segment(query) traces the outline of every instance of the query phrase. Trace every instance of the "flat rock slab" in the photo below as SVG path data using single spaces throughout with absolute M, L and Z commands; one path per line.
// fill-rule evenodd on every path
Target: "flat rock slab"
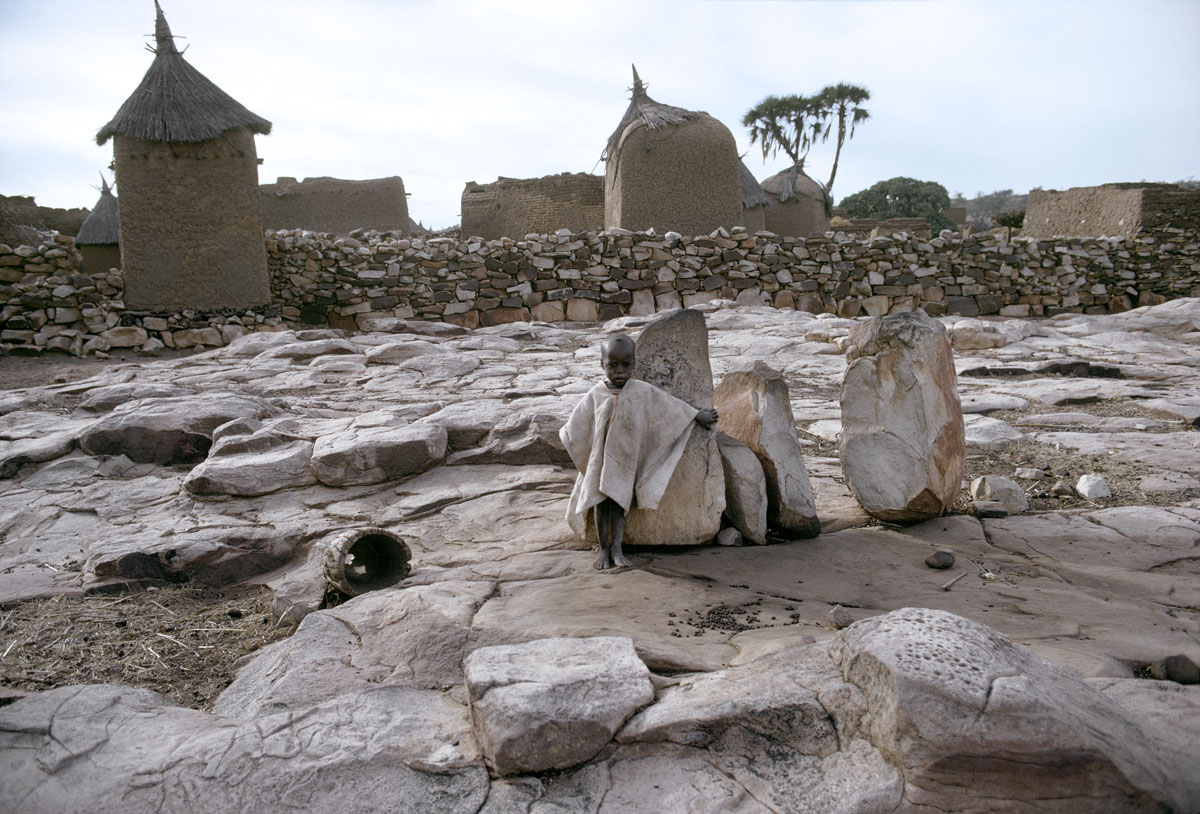
M 517 645 L 487 647 L 474 650 L 463 664 L 477 738 L 489 766 L 500 776 L 565 768 L 587 761 L 602 749 L 626 720 L 638 709 L 654 700 L 648 668 L 639 660 L 630 639 L 618 637 L 540 639 Z
M 263 648 L 240 670 L 236 679 L 215 702 L 213 712 L 224 716 L 249 719 L 287 710 L 299 711 L 325 700 L 375 686 L 397 686 L 444 691 L 461 683 L 463 654 L 474 613 L 494 588 L 494 583 L 451 580 L 434 585 L 381 590 L 364 594 L 334 608 L 307 615 L 293 636 Z
M 437 425 L 417 426 L 406 426 L 353 429 L 319 438 L 313 448 L 311 466 L 317 479 L 328 486 L 368 485 L 421 472 L 439 463 L 446 455 L 447 434 L 445 428 Z
M 1152 433 L 1126 432 L 1109 432 L 1087 433 L 1062 431 L 1036 433 L 1033 438 L 1039 442 L 1053 445 L 1058 444 L 1088 455 L 1111 455 L 1117 459 L 1143 465 L 1151 468 L 1200 475 L 1200 433 L 1190 432 Z
M 447 814 L 477 810 L 487 797 L 488 779 L 473 741 L 467 708 L 436 692 L 390 687 L 370 689 L 314 705 L 298 716 L 289 711 L 251 721 L 238 721 L 170 705 L 166 698 L 145 690 L 109 685 L 61 688 L 32 696 L 0 709 L 0 799 L 9 800 L 11 812 L 89 811 L 99 814 L 166 812 L 277 810 L 283 805 L 309 811 L 371 811 L 388 801 L 403 801 L 406 809 Z

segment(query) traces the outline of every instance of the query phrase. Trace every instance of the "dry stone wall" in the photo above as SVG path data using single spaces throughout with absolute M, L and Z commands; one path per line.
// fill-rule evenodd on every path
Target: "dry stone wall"
M 931 314 L 1045 316 L 1063 312 L 1109 313 L 1183 296 L 1200 296 L 1200 229 L 1163 225 L 1132 238 L 1012 239 L 985 233 L 964 238 L 950 231 L 930 240 L 902 234 L 860 241 L 841 233 L 806 239 L 722 229 L 698 238 L 624 231 L 530 234 L 521 239 L 396 238 L 369 232 L 346 238 L 298 230 L 267 231 L 265 240 L 273 291 L 272 305 L 236 312 L 151 314 L 124 308 L 120 271 L 81 275 L 80 256 L 71 238 L 56 234 L 38 247 L 0 245 L 0 342 L 29 353 L 48 348 L 81 354 L 116 347 L 185 347 L 222 345 L 245 332 L 324 324 L 346 329 L 385 329 L 397 319 L 445 320 L 473 328 L 523 320 L 590 321 L 692 305 L 719 298 L 854 317 L 920 308 Z

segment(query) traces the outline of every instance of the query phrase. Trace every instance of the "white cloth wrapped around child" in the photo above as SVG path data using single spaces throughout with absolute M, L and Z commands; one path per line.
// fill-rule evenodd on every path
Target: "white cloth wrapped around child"
M 631 508 L 656 510 L 690 437 L 698 409 L 651 384 L 638 380 L 630 380 L 618 391 L 602 383 L 596 384 L 577 405 L 560 431 L 560 438 L 579 472 L 568 504 L 567 521 L 577 534 L 585 534 L 587 511 L 610 497 L 627 513 Z

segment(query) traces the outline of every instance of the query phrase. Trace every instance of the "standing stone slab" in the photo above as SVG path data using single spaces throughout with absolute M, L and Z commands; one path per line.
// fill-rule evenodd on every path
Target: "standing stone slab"
M 965 436 L 951 347 L 943 325 L 919 311 L 893 314 L 864 322 L 851 329 L 847 368 L 841 390 L 842 431 L 839 441 L 842 466 L 853 493 L 868 513 L 888 522 L 912 523 L 940 515 L 952 504 L 960 489 L 965 467 Z
M 657 510 L 645 511 L 634 508 L 628 514 L 625 543 L 636 545 L 696 545 L 710 542 L 720 530 L 722 514 L 725 508 L 725 488 L 722 466 L 714 432 L 696 424 Z M 713 404 L 713 390 L 706 323 L 701 312 L 685 309 L 671 312 L 648 323 L 637 338 L 635 377 L 654 385 L 697 408 L 710 408 Z
M 721 430 L 748 446 L 758 458 L 766 477 L 769 525 L 790 536 L 811 537 L 820 534 L 820 524 L 795 425 L 786 384 L 781 374 L 759 360 L 748 367 L 728 373 L 722 380 L 714 395 Z
M 487 762 L 498 775 L 506 775 L 565 768 L 586 761 L 600 751 L 632 715 L 655 698 L 648 670 L 638 657 L 630 639 L 622 637 L 597 637 L 582 639 L 560 638 L 537 640 L 518 645 L 504 645 L 477 649 L 465 660 L 464 669 L 477 740 Z

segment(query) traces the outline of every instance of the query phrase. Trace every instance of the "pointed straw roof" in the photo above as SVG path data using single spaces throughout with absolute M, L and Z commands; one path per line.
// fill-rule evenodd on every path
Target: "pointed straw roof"
M 101 195 L 95 207 L 83 223 L 75 239 L 77 244 L 86 245 L 119 244 L 119 227 L 118 202 L 107 182 L 101 174 L 102 184 Z
M 659 103 L 650 98 L 646 93 L 645 87 L 633 65 L 633 81 L 631 102 L 620 122 L 608 140 L 602 159 L 605 160 L 614 155 L 622 133 L 629 124 L 640 120 L 649 130 L 669 125 L 678 125 L 687 120 L 699 117 L 701 113 L 691 111 Z
M 739 158 L 739 183 L 742 205 L 746 210 L 757 206 L 770 206 L 770 200 L 753 174 Z
M 156 0 L 156 47 L 152 49 L 155 59 L 137 88 L 121 107 L 113 119 L 98 132 L 96 140 L 101 146 L 115 134 L 146 141 L 187 143 L 209 140 L 229 130 L 246 129 L 265 135 L 271 131 L 271 123 L 251 112 L 223 91 L 188 63 L 176 47 L 163 13 Z

